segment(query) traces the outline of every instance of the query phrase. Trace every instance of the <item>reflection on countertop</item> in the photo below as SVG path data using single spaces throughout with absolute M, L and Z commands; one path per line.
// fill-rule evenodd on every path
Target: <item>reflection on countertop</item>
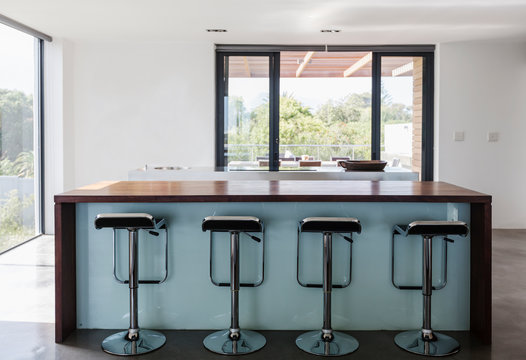
M 128 180 L 135 181 L 139 180 L 149 181 L 164 180 L 168 181 L 189 180 L 367 180 L 374 181 L 389 180 L 418 181 L 419 174 L 400 167 L 387 167 L 382 171 L 346 171 L 342 168 L 337 166 L 293 167 L 280 167 L 280 171 L 269 171 L 268 167 L 252 166 L 234 166 L 222 168 L 206 167 L 187 167 L 171 165 L 148 165 L 144 167 L 129 171 L 128 174 Z

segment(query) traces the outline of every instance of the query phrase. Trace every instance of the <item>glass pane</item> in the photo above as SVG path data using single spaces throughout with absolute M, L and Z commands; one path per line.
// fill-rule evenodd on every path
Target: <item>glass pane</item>
M 269 101 L 269 56 L 230 56 L 225 58 L 225 72 L 227 76 L 225 87 L 224 113 L 225 151 L 225 162 L 231 170 L 268 169 L 269 147 L 269 116 L 270 112 Z
M 372 54 L 368 52 L 295 52 L 281 52 L 280 65 L 280 153 L 282 169 L 290 169 L 308 166 L 336 166 L 336 159 L 371 159 L 371 120 Z
M 404 168 L 421 174 L 422 130 L 422 103 L 423 57 L 387 57 L 383 56 L 381 60 L 382 83 L 381 94 L 381 159 L 388 161 L 392 166 Z
M 0 253 L 36 235 L 35 219 L 36 215 L 35 199 L 34 154 L 34 118 L 33 114 L 34 104 L 35 74 L 35 38 L 0 24 Z

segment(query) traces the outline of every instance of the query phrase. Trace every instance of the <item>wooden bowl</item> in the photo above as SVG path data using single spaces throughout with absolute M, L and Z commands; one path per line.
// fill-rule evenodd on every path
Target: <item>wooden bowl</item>
M 344 167 L 348 171 L 383 171 L 388 162 L 381 160 L 345 160 L 343 161 L 339 161 L 337 165 Z

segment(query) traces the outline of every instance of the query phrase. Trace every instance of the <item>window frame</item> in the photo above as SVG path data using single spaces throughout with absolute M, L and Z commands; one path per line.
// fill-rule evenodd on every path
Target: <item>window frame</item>
M 34 30 L 28 31 L 23 25 L 19 23 L 15 26 L 5 20 L 6 18 L 0 16 L 0 24 L 34 37 L 34 74 L 33 127 L 34 179 L 34 195 L 35 201 L 34 208 L 35 214 L 34 235 L 11 247 L 0 252 L 2 254 L 33 240 L 44 234 L 44 217 L 45 205 L 43 200 L 44 196 L 44 134 L 43 128 L 44 124 L 44 41 L 48 41 L 46 35 L 39 33 Z M 43 36 L 37 36 L 34 34 L 40 34 Z
M 294 45 L 216 45 L 216 123 L 215 127 L 216 137 L 215 149 L 216 147 L 215 161 L 216 169 L 221 170 L 226 166 L 224 152 L 225 147 L 224 130 L 225 63 L 228 56 L 269 56 L 269 104 L 270 108 L 269 121 L 269 171 L 279 171 L 279 105 L 280 51 L 323 51 L 340 52 L 367 51 L 373 54 L 372 64 L 371 111 L 371 159 L 380 160 L 381 148 L 381 61 L 382 57 L 395 56 L 405 56 L 422 57 L 424 65 L 423 71 L 422 126 L 422 158 L 421 181 L 433 181 L 434 135 L 434 45 L 392 45 L 362 46 Z
M 35 37 L 36 46 L 35 63 L 37 68 L 36 73 L 37 90 L 36 94 L 38 97 L 38 107 L 36 112 L 35 127 L 36 137 L 37 141 L 34 145 L 35 149 L 35 155 L 36 163 L 35 180 L 40 183 L 35 187 L 39 190 L 35 201 L 38 205 L 38 212 L 35 216 L 36 226 L 36 236 L 41 236 L 44 232 L 44 215 L 45 211 L 44 194 L 45 185 L 44 160 L 44 89 L 44 40 L 40 38 Z

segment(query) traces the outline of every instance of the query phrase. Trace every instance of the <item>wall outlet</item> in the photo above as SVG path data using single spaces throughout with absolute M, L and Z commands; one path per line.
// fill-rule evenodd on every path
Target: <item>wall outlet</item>
M 455 131 L 454 134 L 454 141 L 464 141 L 464 131 Z
M 487 137 L 488 142 L 497 142 L 499 138 L 499 133 L 497 132 L 488 132 Z

